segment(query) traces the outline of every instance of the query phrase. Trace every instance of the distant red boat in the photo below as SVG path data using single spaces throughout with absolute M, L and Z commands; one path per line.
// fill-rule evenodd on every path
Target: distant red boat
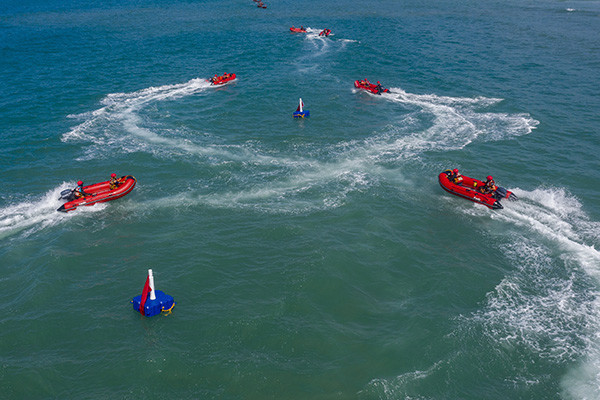
M 463 181 L 457 184 L 452 181 L 451 182 L 452 170 L 445 170 L 439 174 L 438 178 L 440 184 L 443 189 L 452 194 L 480 204 L 482 204 L 492 209 L 502 209 L 503 207 L 500 201 L 502 199 L 517 200 L 517 196 L 511 192 L 502 187 L 497 187 L 494 192 L 487 194 L 482 193 L 476 189 L 485 186 L 485 182 L 462 175 Z
M 329 29 L 325 29 L 319 33 L 319 36 L 324 36 L 328 37 L 331 32 L 331 30 Z
M 61 193 L 61 199 L 68 200 L 56 211 L 67 212 L 74 210 L 80 206 L 91 206 L 97 203 L 106 202 L 114 200 L 124 196 L 132 191 L 136 184 L 136 180 L 131 174 L 118 179 L 119 183 L 118 187 L 114 189 L 110 189 L 110 185 L 109 181 L 98 183 L 83 187 L 84 192 L 90 194 L 84 197 L 76 198 L 73 191 L 68 189 Z
M 236 79 L 236 73 L 230 74 L 227 73 L 221 76 L 214 77 L 208 80 L 213 85 L 222 85 L 226 83 L 230 82 Z
M 381 85 L 375 84 L 370 83 L 367 79 L 359 81 L 357 80 L 353 83 L 356 88 L 365 90 L 373 94 L 389 93 L 389 89 L 381 87 Z
M 302 28 L 295 28 L 293 25 L 290 29 L 291 32 L 294 33 L 305 33 L 307 32 L 305 28 L 301 27 Z

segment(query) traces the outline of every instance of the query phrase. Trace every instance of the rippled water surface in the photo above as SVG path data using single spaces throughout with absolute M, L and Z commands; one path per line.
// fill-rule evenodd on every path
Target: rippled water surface
M 433 1 L 319 2 L 267 1 L 266 11 L 247 0 L 232 3 L 167 1 L 68 2 L 9 2 L 0 12 L 0 184 L 0 384 L 7 399 L 67 398 L 370 399 L 590 399 L 600 398 L 600 303 L 600 194 L 599 151 L 600 3 L 596 1 Z M 465 175 L 482 178 L 490 174 L 520 198 L 496 212 L 444 192 L 436 180 L 442 170 L 458 167 Z M 111 173 L 136 176 L 138 184 L 127 197 L 64 214 L 57 212 L 59 193 L 81 179 L 89 184 L 106 180 Z M 128 303 L 141 292 L 148 267 L 154 271 L 157 288 L 175 297 L 177 304 L 171 315 L 143 318 Z M 392 93 L 376 96 L 354 90 L 354 79 L 380 80 Z M 205 79 L 224 72 L 237 73 L 236 82 L 213 88 Z M 301 96 L 312 117 L 304 121 L 290 118 Z M 308 34 L 290 34 L 291 25 L 308 27 Z M 326 27 L 334 33 L 325 39 L 317 34 Z

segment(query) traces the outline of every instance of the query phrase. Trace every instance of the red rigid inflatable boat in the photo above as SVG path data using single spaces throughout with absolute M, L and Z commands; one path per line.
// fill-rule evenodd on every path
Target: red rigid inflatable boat
M 230 74 L 225 74 L 221 76 L 215 77 L 212 78 L 208 80 L 213 85 L 222 85 L 226 83 L 230 82 L 236 79 L 236 75 L 237 74 L 234 73 Z
M 485 182 L 462 175 L 463 181 L 457 184 L 450 180 L 452 174 L 452 170 L 446 170 L 439 174 L 439 183 L 443 189 L 452 194 L 480 204 L 482 204 L 492 209 L 502 209 L 503 207 L 499 200 L 506 199 L 515 200 L 517 199 L 516 195 L 502 187 L 498 187 L 495 191 L 489 194 L 484 194 L 476 189 L 485 186 Z
M 389 89 L 381 87 L 381 91 L 377 88 L 378 84 L 373 84 L 368 81 L 366 79 L 362 81 L 355 80 L 354 85 L 356 88 L 365 90 L 373 94 L 389 93 Z
M 109 181 L 98 183 L 83 187 L 84 192 L 90 194 L 87 196 L 73 199 L 74 197 L 73 191 L 67 190 L 63 191 L 61 198 L 68 200 L 56 211 L 67 212 L 74 210 L 79 206 L 90 206 L 95 204 L 114 200 L 124 196 L 132 191 L 136 184 L 136 180 L 131 174 L 117 179 L 120 183 L 116 189 L 110 189 L 109 185 Z
M 295 28 L 293 25 L 290 29 L 291 32 L 294 33 L 305 33 L 307 32 L 306 29 L 302 28 Z

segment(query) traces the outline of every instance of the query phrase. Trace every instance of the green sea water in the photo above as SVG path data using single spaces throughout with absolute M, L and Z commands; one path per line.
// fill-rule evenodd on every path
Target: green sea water
M 266 1 L 268 9 L 258 9 L 253 1 L 79 2 L 8 1 L 0 10 L 0 306 L 0 399 L 595 399 L 600 397 L 599 286 L 600 278 L 599 139 L 600 3 L 596 1 L 376 1 L 371 3 Z M 518 195 L 519 201 L 503 201 L 504 210 L 491 210 L 444 192 L 436 179 L 441 170 L 457 167 L 468 177 L 491 176 Z M 81 179 L 87 184 L 107 180 L 112 172 L 137 177 L 136 189 L 122 199 L 58 214 L 59 193 Z M 148 268 L 153 269 L 157 288 L 176 298 L 173 314 L 145 318 L 133 310 L 129 300 L 141 293 Z M 379 81 L 392 92 L 377 97 L 354 89 L 354 80 Z M 205 79 L 225 72 L 237 73 L 236 82 L 213 88 Z M 298 121 L 291 118 L 301 96 L 312 117 Z M 291 25 L 308 27 L 308 34 L 290 34 Z M 333 31 L 326 39 L 317 34 L 326 27 Z

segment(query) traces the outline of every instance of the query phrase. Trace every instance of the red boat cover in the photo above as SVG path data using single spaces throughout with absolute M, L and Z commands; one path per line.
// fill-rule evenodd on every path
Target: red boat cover
M 67 202 L 60 207 L 57 211 L 67 212 L 75 209 L 79 206 L 90 206 L 98 203 L 110 201 L 124 196 L 132 191 L 136 184 L 136 179 L 132 176 L 128 175 L 117 179 L 120 183 L 118 187 L 114 189 L 110 189 L 110 183 L 107 181 L 83 187 L 84 192 L 90 195 Z

